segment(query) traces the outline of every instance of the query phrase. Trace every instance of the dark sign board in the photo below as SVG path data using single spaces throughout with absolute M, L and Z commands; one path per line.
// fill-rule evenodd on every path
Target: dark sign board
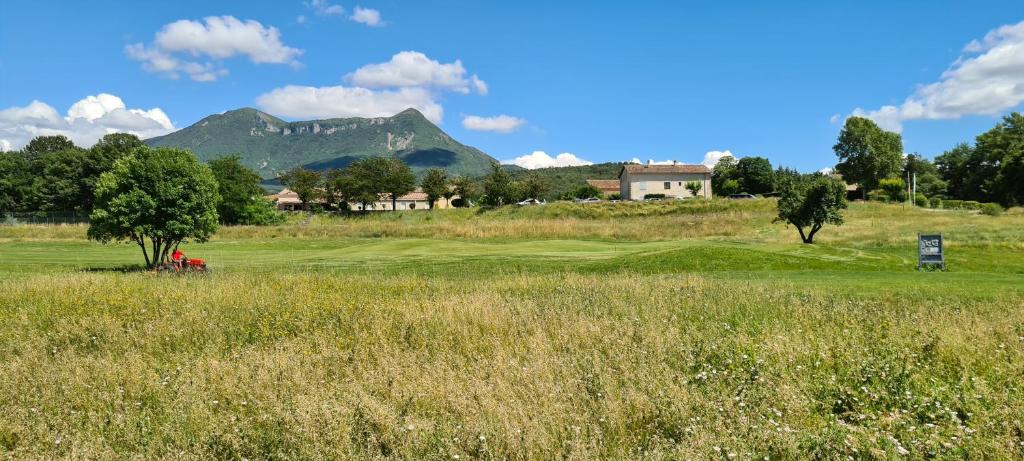
M 918 238 L 919 262 L 918 267 L 929 264 L 941 265 L 944 269 L 944 254 L 943 239 L 941 234 L 928 235 L 919 233 Z

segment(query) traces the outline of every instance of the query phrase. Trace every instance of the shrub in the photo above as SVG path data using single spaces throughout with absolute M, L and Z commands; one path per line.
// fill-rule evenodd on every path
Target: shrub
M 943 200 L 939 197 L 932 197 L 930 200 L 930 204 L 931 208 L 937 208 L 935 209 L 943 208 Z
M 922 193 L 917 193 L 915 196 L 915 203 L 917 206 L 924 207 L 928 207 L 929 205 L 929 201 L 927 197 Z
M 946 209 L 958 209 L 962 208 L 963 200 L 952 199 L 950 200 L 946 200 L 942 202 L 942 207 Z
M 991 216 L 998 216 L 1003 214 L 1004 210 L 1001 205 L 994 203 L 985 203 L 980 206 L 981 213 Z
M 885 192 L 891 201 L 900 202 L 905 201 L 907 198 L 906 186 L 903 179 L 891 178 L 879 181 L 879 189 Z
M 665 194 L 659 193 L 654 193 L 650 194 L 646 194 L 644 195 L 644 199 L 663 199 L 666 197 Z
M 881 190 L 874 190 L 869 192 L 867 196 L 869 201 L 888 203 L 890 200 L 889 194 L 885 191 Z
M 982 203 L 975 201 L 964 201 L 962 204 L 962 208 L 970 210 L 980 210 L 982 206 Z
M 619 193 L 613 193 L 609 195 L 608 195 L 607 199 L 610 200 L 621 200 L 621 194 Z

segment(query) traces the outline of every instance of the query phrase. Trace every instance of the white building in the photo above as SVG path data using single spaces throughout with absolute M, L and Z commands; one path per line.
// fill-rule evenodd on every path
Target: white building
M 620 189 L 620 195 L 622 200 L 643 200 L 648 194 L 662 194 L 667 198 L 685 198 L 695 196 L 686 187 L 687 183 L 692 182 L 700 183 L 701 187 L 696 196 L 710 199 L 712 195 L 711 184 L 711 170 L 703 165 L 686 165 L 682 164 L 664 165 L 652 165 L 630 164 L 623 166 L 619 173 Z

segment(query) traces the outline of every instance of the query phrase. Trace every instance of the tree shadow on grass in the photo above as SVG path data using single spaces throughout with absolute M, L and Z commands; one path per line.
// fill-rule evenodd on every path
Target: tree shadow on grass
M 81 269 L 82 272 L 93 273 L 142 273 L 148 270 L 144 264 L 122 264 L 124 265 L 110 266 L 86 266 Z

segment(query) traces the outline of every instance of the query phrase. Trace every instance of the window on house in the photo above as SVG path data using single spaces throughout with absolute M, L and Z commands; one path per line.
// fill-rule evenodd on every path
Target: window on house
M 671 182 L 664 182 L 664 188 L 665 190 L 669 190 L 671 187 Z

